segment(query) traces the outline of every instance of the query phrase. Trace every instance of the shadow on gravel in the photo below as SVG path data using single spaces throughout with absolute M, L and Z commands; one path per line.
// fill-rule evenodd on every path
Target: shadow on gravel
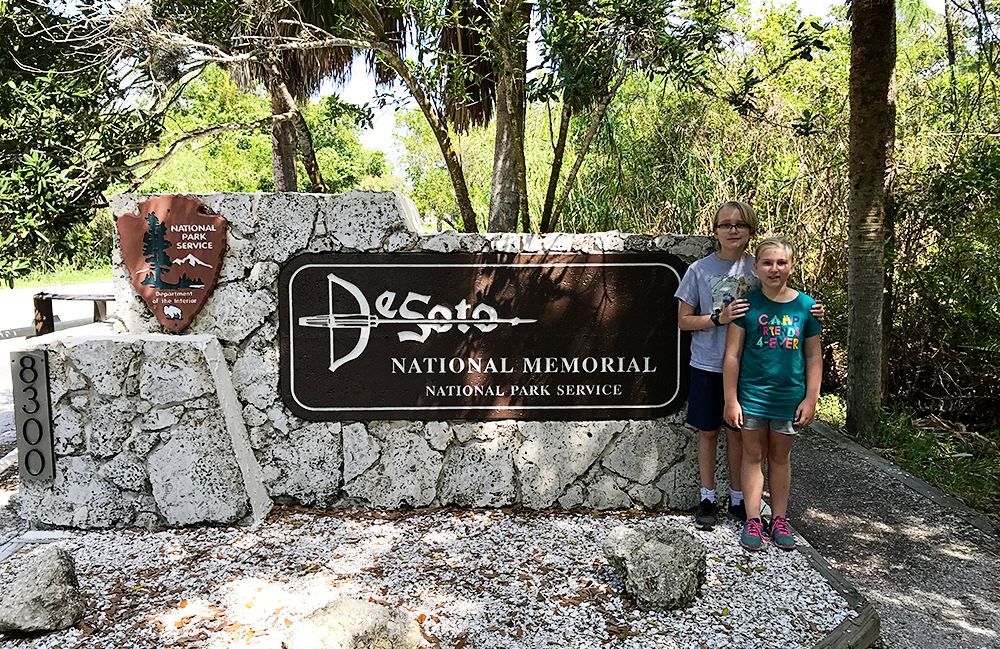
M 802 433 L 792 452 L 793 477 L 789 517 L 797 530 L 874 604 L 881 617 L 884 647 L 950 647 L 995 649 L 1000 646 L 1000 559 L 997 538 L 974 527 L 960 512 L 938 504 L 875 465 L 826 438 L 810 431 Z

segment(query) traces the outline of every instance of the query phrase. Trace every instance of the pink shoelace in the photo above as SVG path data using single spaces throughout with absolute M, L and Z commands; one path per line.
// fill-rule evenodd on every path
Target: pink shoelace
M 761 523 L 755 519 L 751 519 L 747 521 L 747 534 L 750 536 L 754 536 L 762 538 L 762 530 Z
M 772 535 L 777 534 L 786 536 L 790 535 L 789 527 L 786 519 L 781 516 L 776 516 L 771 523 Z

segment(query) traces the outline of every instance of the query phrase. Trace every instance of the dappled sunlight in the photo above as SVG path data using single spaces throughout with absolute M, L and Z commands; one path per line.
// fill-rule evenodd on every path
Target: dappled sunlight
M 677 638 L 696 637 L 681 629 L 705 628 L 710 637 L 727 632 L 711 615 L 725 615 L 729 627 L 743 633 L 777 625 L 815 640 L 849 614 L 846 604 L 797 554 L 729 560 L 716 551 L 703 597 L 714 613 L 695 608 L 683 613 L 637 613 L 621 593 L 623 584 L 603 556 L 600 542 L 620 523 L 640 526 L 661 520 L 684 525 L 689 517 L 529 513 L 525 515 L 502 510 L 401 512 L 340 511 L 335 515 L 278 510 L 266 526 L 254 531 L 234 528 L 181 529 L 158 532 L 81 532 L 63 544 L 76 557 L 81 588 L 88 601 L 88 613 L 81 627 L 52 634 L 37 649 L 74 646 L 86 637 L 85 646 L 124 647 L 159 647 L 171 645 L 213 649 L 236 646 L 278 648 L 291 627 L 305 616 L 339 599 L 357 599 L 400 609 L 420 624 L 425 647 L 463 645 L 500 649 L 554 645 L 584 649 L 610 642 L 625 647 L 624 639 L 642 635 L 656 647 L 675 647 Z M 763 620 L 760 611 L 732 599 L 734 585 L 753 582 L 758 589 L 768 583 L 796 599 L 789 604 L 799 617 Z M 782 579 L 783 571 L 768 571 L 766 565 L 775 560 L 795 560 L 794 579 Z M 23 552 L 10 559 L 14 573 L 29 559 Z M 734 534 L 715 539 L 737 551 Z

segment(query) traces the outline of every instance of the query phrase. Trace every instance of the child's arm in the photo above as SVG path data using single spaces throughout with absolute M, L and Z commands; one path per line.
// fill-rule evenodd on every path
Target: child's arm
M 679 300 L 678 327 L 685 331 L 694 331 L 712 328 L 716 326 L 712 319 L 712 314 L 696 315 L 694 306 L 689 304 L 683 300 Z M 742 317 L 749 307 L 746 299 L 736 299 L 720 312 L 719 321 L 721 325 L 727 325 L 736 319 Z
M 803 349 L 805 360 L 806 396 L 797 408 L 795 416 L 795 423 L 805 426 L 811 424 L 814 420 L 819 395 L 822 376 L 822 357 L 821 336 L 817 334 L 805 339 Z
M 725 420 L 735 429 L 741 429 L 743 424 L 743 414 L 741 406 L 738 401 L 738 395 L 737 391 L 741 359 L 747 330 L 737 325 L 730 325 L 728 329 L 726 350 L 724 358 L 723 371 L 723 381 L 725 401 L 724 416 Z

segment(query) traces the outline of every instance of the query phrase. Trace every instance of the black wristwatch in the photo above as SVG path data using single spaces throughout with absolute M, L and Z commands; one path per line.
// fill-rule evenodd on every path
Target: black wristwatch
M 711 320 L 716 327 L 721 326 L 724 324 L 720 322 L 720 318 L 721 312 L 716 311 L 711 316 Z

